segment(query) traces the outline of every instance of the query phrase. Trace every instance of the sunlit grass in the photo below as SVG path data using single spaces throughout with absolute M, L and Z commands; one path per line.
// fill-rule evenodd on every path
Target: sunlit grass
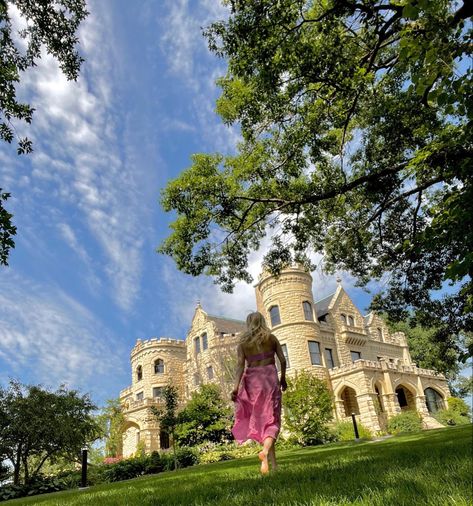
M 406 435 L 377 442 L 339 444 L 279 452 L 280 470 L 276 475 L 262 478 L 258 474 L 257 457 L 195 467 L 117 483 L 97 486 L 83 491 L 69 491 L 6 502 L 11 506 L 23 504 L 116 506 L 123 505 L 203 505 L 239 505 L 244 506 L 261 505 L 313 506 L 318 505 L 415 506 L 452 505 L 469 506 L 473 503 L 471 479 L 473 473 L 472 456 L 472 425 Z

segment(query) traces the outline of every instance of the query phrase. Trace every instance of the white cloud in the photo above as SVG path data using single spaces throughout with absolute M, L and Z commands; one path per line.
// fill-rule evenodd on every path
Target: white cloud
M 19 125 L 19 129 L 33 139 L 35 152 L 24 161 L 33 167 L 27 177 L 31 185 L 27 191 L 15 193 L 19 199 L 14 210 L 20 221 L 28 213 L 35 221 L 40 217 L 47 223 L 60 207 L 73 206 L 75 213 L 93 240 L 84 242 L 80 250 L 72 246 L 74 239 L 66 229 L 62 228 L 62 237 L 68 245 L 74 248 L 84 261 L 95 254 L 91 251 L 98 244 L 105 258 L 103 269 L 109 276 L 110 293 L 120 308 L 131 311 L 139 292 L 142 269 L 141 250 L 149 219 L 140 203 L 140 190 L 134 173 L 141 169 L 131 164 L 127 156 L 126 138 L 121 138 L 118 105 L 115 101 L 114 84 L 121 81 L 114 64 L 113 34 L 102 3 L 90 2 L 88 6 L 90 14 L 80 29 L 80 42 L 85 61 L 79 79 L 75 82 L 67 81 L 53 58 L 45 53 L 36 67 L 23 74 L 18 91 L 21 99 L 28 101 L 35 109 L 32 126 Z M 17 169 L 16 155 L 8 156 L 9 163 L 0 166 L 0 177 L 14 188 L 14 173 Z M 16 12 L 15 23 L 21 22 Z
M 60 290 L 43 285 L 40 287 L 29 282 L 17 275 L 5 274 L 2 280 L 2 291 L 0 295 L 0 359 L 7 363 L 13 375 L 29 382 L 40 383 L 54 387 L 64 382 L 71 387 L 84 389 L 93 385 L 93 393 L 100 396 L 109 395 L 108 386 L 118 379 L 123 379 L 128 352 L 101 324 L 86 308 Z

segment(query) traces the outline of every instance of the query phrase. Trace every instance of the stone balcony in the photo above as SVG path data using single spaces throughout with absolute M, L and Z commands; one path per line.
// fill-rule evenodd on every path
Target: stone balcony
M 407 365 L 400 362 L 394 363 L 383 361 L 375 361 L 360 359 L 352 363 L 329 369 L 329 374 L 332 379 L 349 373 L 361 370 L 380 371 L 390 371 L 427 377 L 434 377 L 440 379 L 445 379 L 444 375 L 431 370 L 420 368 L 413 364 Z
M 157 398 L 147 398 L 139 400 L 126 400 L 123 404 L 123 412 L 126 413 L 153 406 L 159 407 L 164 405 L 163 399 Z
M 352 326 L 342 325 L 340 330 L 340 334 L 341 340 L 343 340 L 346 344 L 353 345 L 361 346 L 365 345 L 369 338 L 364 328 Z

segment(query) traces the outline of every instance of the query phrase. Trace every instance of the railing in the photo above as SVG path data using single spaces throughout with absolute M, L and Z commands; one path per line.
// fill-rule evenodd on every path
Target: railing
M 329 370 L 330 376 L 335 376 L 357 370 L 362 369 L 368 369 L 381 371 L 383 368 L 382 362 L 363 359 L 359 359 L 352 363 L 333 368 Z M 413 364 L 409 365 L 398 363 L 384 362 L 384 364 L 388 370 L 396 371 L 397 372 L 411 374 L 434 377 L 442 379 L 445 379 L 444 375 L 432 370 L 420 368 Z
M 157 398 L 144 398 L 146 399 L 136 400 L 126 401 L 125 403 L 124 410 L 125 412 L 140 408 L 153 406 L 157 406 L 163 404 L 163 399 Z

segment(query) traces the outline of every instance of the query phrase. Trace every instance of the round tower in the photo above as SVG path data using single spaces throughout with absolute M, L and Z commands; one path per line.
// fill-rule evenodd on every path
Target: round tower
M 300 266 L 292 266 L 284 269 L 277 278 L 266 271 L 260 275 L 259 280 L 255 287 L 258 311 L 264 315 L 269 326 L 282 345 L 289 365 L 288 372 L 309 368 L 313 369 L 318 360 L 317 351 L 320 347 L 319 342 L 319 326 L 312 293 L 312 275 Z M 320 364 L 322 377 L 326 375 L 321 359 Z

